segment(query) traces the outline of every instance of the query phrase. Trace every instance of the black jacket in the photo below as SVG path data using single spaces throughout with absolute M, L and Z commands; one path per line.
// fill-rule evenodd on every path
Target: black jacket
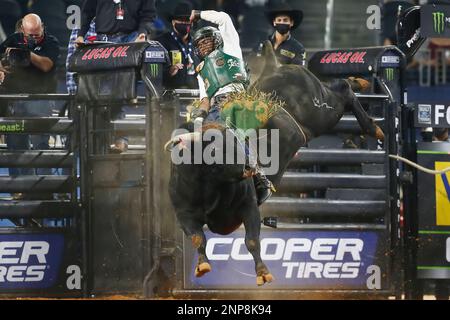
M 132 32 L 137 31 L 140 33 L 149 33 L 153 22 L 156 16 L 155 0 L 121 0 L 121 5 L 124 11 L 124 20 L 116 20 L 118 5 L 112 0 L 85 0 L 82 8 L 81 19 L 81 28 L 79 35 L 84 37 L 89 29 L 89 25 L 94 17 L 96 18 L 96 32 L 100 34 L 133 33 Z
M 171 32 L 168 32 L 155 39 L 155 40 L 159 42 L 165 47 L 168 52 L 172 66 L 173 65 L 180 61 L 175 61 L 181 58 L 181 62 L 184 66 L 183 69 L 178 71 L 177 75 L 171 77 L 168 73 L 164 74 L 164 84 L 166 88 L 171 89 L 183 88 L 194 89 L 198 89 L 198 82 L 196 74 L 188 75 L 188 68 L 189 62 L 187 58 L 187 53 L 189 53 L 194 63 L 194 68 L 199 64 L 199 60 L 193 51 L 193 46 L 191 47 L 192 51 L 189 51 L 189 46 L 183 43 L 184 51 L 185 49 L 186 54 L 183 52 L 181 43 L 177 42 L 171 34 Z
M 275 53 L 279 63 L 284 65 L 287 64 L 292 64 L 304 66 L 306 65 L 306 55 L 304 46 L 290 35 L 288 39 L 282 43 L 276 50 L 275 48 Z M 268 41 L 269 39 L 274 46 L 275 41 L 275 34 L 269 36 Z M 262 48 L 263 42 L 261 42 L 256 52 L 260 52 Z

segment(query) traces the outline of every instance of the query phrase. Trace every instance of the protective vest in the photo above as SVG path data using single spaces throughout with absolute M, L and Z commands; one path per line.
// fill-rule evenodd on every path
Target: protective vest
M 245 65 L 243 60 L 227 54 L 222 51 L 222 49 L 217 49 L 205 58 L 203 62 L 201 62 L 197 68 L 197 70 L 204 82 L 207 95 L 211 99 L 218 90 L 232 83 L 241 83 L 245 86 L 248 85 L 248 76 L 246 70 Z

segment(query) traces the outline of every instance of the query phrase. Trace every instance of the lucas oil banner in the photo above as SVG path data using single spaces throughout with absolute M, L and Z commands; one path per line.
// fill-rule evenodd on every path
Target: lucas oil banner
M 356 232 L 351 231 L 329 232 L 323 231 L 305 232 L 289 230 L 262 230 L 261 239 L 261 257 L 274 277 L 274 282 L 261 289 L 339 289 L 370 290 L 385 289 L 386 257 L 384 248 L 383 235 L 374 231 Z M 245 234 L 243 230 L 239 230 L 228 236 L 220 236 L 207 232 L 206 236 L 208 240 L 206 252 L 213 270 L 201 278 L 195 278 L 194 271 L 197 260 L 197 254 L 193 253 L 189 239 L 185 243 L 185 287 L 192 289 L 206 288 L 223 289 L 251 289 L 256 287 L 256 279 L 254 262 L 245 245 Z

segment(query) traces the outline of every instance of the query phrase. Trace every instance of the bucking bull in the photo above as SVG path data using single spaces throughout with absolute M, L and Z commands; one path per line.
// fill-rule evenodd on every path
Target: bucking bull
M 195 276 L 200 277 L 212 270 L 205 252 L 207 240 L 203 230 L 205 225 L 214 233 L 228 235 L 244 224 L 245 228 L 245 245 L 255 261 L 256 281 L 259 286 L 272 281 L 273 277 L 260 257 L 260 235 L 261 221 L 253 180 L 241 171 L 236 179 L 230 181 L 226 166 L 209 165 L 204 163 L 198 164 L 181 164 L 173 165 L 169 189 L 171 200 L 176 212 L 177 218 L 186 236 L 190 238 L 198 253 L 198 260 L 195 270 Z M 322 83 L 306 68 L 294 65 L 278 66 L 271 43 L 267 43 L 264 50 L 265 68 L 251 89 L 274 94 L 278 100 L 283 102 L 284 107 L 276 111 L 263 126 L 270 133 L 272 129 L 277 129 L 279 136 L 279 170 L 275 175 L 268 175 L 276 189 L 290 161 L 301 147 L 306 145 L 308 141 L 330 130 L 339 122 L 345 111 L 351 111 L 356 117 L 364 133 L 382 140 L 384 136 L 382 131 L 366 113 L 355 95 L 348 80 L 336 80 L 331 83 Z M 183 125 L 193 133 L 189 135 L 178 136 L 172 139 L 173 146 L 184 144 L 184 148 L 191 152 L 188 139 L 194 140 L 195 134 L 191 125 Z M 211 123 L 206 126 L 211 128 Z

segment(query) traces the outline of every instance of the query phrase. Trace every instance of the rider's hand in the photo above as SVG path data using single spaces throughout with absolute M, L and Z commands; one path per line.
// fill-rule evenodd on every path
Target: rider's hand
M 145 42 L 146 40 L 146 34 L 144 33 L 140 33 L 142 34 L 139 34 L 135 41 L 136 42 Z
M 208 113 L 208 112 L 201 108 L 196 108 L 191 112 L 190 117 L 190 118 L 192 121 L 198 118 L 202 118 L 205 119 L 207 117 Z
M 190 18 L 190 22 L 193 23 L 201 19 L 200 12 L 202 11 L 196 10 L 192 10 Z
M 1 86 L 5 78 L 5 73 L 1 71 L 0 72 L 0 84 Z
M 180 63 L 178 64 L 176 64 L 170 67 L 169 72 L 170 76 L 175 76 L 178 72 L 178 71 L 183 69 L 184 67 L 184 65 Z

